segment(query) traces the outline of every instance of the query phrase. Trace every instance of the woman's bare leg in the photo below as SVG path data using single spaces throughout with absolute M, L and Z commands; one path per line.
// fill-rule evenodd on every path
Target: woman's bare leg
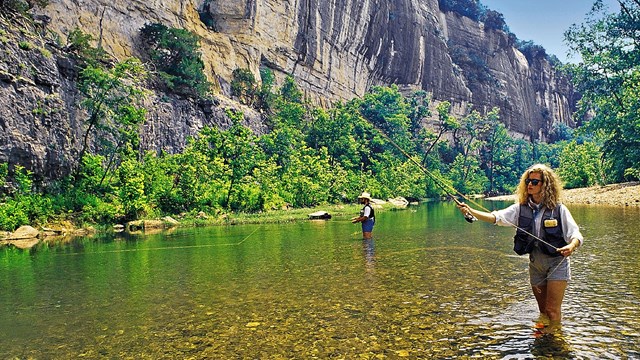
M 547 286 L 546 295 L 545 312 L 546 314 L 552 322 L 560 322 L 561 318 L 561 307 L 567 285 L 567 281 L 561 280 L 555 280 L 553 281 L 548 281 Z

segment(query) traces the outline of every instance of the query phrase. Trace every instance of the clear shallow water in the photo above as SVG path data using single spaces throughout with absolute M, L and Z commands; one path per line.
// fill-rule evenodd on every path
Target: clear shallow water
M 534 337 L 533 325 L 538 310 L 528 285 L 527 258 L 515 256 L 511 249 L 513 230 L 480 223 L 467 224 L 451 204 L 425 204 L 411 210 L 380 212 L 372 243 L 362 241 L 359 226 L 342 219 L 289 224 L 179 229 L 173 232 L 141 237 L 84 239 L 71 245 L 39 247 L 30 251 L 0 250 L 0 358 L 64 359 L 68 358 L 205 359 L 411 358 L 415 359 L 478 358 L 513 359 L 640 358 L 640 264 L 638 209 L 570 206 L 586 238 L 585 245 L 572 258 L 573 279 L 565 296 L 563 328 L 552 335 Z M 504 205 L 488 202 L 487 207 Z

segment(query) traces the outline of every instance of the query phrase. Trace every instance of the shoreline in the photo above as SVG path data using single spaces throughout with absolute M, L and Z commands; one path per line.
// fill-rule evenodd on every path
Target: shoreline
M 359 205 L 351 204 L 337 204 L 307 208 L 283 210 L 265 213 L 247 214 L 228 214 L 182 219 L 174 224 L 158 226 L 152 230 L 160 231 L 175 227 L 237 225 L 253 223 L 283 223 L 304 220 L 308 219 L 309 212 L 320 210 L 327 210 L 337 217 L 344 217 L 358 212 Z M 640 181 L 563 190 L 562 203 L 569 205 L 585 205 L 640 208 Z M 60 224 L 40 226 L 43 235 L 37 235 L 38 240 L 68 242 L 79 236 L 94 235 L 101 232 L 114 231 L 113 226 L 105 225 L 97 229 L 92 226 L 75 227 L 68 221 Z M 11 244 L 18 245 L 15 240 L 8 240 L 10 232 L 0 231 L 0 248 Z M 515 201 L 515 194 L 483 198 L 489 201 Z M 17 247 L 28 248 L 38 242 L 31 239 L 25 239 L 26 244 Z M 131 233 L 144 233 L 153 231 L 143 227 L 139 230 Z M 391 210 L 397 207 L 391 204 L 379 207 Z M 146 220 L 146 222 L 160 222 L 157 220 Z M 137 222 L 145 223 L 145 219 Z
M 144 235 L 167 231 L 172 231 L 178 228 L 209 226 L 231 226 L 249 224 L 287 223 L 298 221 L 326 221 L 312 219 L 310 213 L 318 211 L 328 212 L 334 218 L 347 219 L 359 212 L 361 205 L 357 204 L 329 204 L 308 208 L 286 209 L 255 213 L 234 213 L 206 214 L 202 211 L 196 215 L 187 217 L 177 216 L 178 221 L 167 215 L 160 219 L 143 219 L 131 221 L 120 224 L 93 224 L 77 225 L 70 221 L 65 221 L 40 225 L 24 225 L 12 232 L 6 231 L 0 231 L 0 249 L 6 246 L 12 246 L 22 249 L 28 249 L 42 242 L 47 243 L 69 243 L 80 237 L 111 233 L 118 235 Z M 376 210 L 389 211 L 403 207 L 389 202 L 377 203 Z
M 640 208 L 640 182 L 630 182 L 583 188 L 569 189 L 564 189 L 561 199 L 562 203 L 567 204 L 590 205 Z M 515 201 L 515 195 L 504 195 L 485 198 L 485 200 L 494 201 Z

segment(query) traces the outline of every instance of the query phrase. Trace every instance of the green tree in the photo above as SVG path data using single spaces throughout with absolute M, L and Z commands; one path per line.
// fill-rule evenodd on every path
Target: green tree
M 390 152 L 397 157 L 404 158 L 402 154 L 384 138 L 382 134 L 387 136 L 402 149 L 409 154 L 415 153 L 416 149 L 416 144 L 411 133 L 411 118 L 412 110 L 404 97 L 399 91 L 398 86 L 394 85 L 390 87 L 373 87 L 369 93 L 365 94 L 360 103 L 360 113 L 365 120 L 374 128 L 371 134 L 372 139 L 369 143 L 370 148 L 371 160 L 385 161 L 385 157 L 383 156 L 385 152 Z
M 545 48 L 543 46 L 536 44 L 532 41 L 526 41 L 518 40 L 516 43 L 516 47 L 523 53 L 529 62 L 529 63 L 533 63 L 534 60 L 541 57 L 546 58 L 547 56 Z
M 45 7 L 49 2 L 48 0 L 0 0 L 0 8 L 5 12 L 12 12 L 24 14 L 27 14 L 28 11 L 37 6 L 41 7 Z
M 92 44 L 95 40 L 93 36 L 84 32 L 77 27 L 68 34 L 66 50 L 77 60 L 80 62 L 82 69 L 88 65 L 95 67 L 100 67 L 102 63 L 107 60 L 107 53 L 100 47 L 96 48 Z
M 477 157 L 478 151 L 483 144 L 481 137 L 483 133 L 487 130 L 487 123 L 486 118 L 481 115 L 476 109 L 462 119 L 460 128 L 453 132 L 454 141 L 454 145 L 459 154 L 455 156 L 452 166 L 455 164 L 456 170 L 450 173 L 460 177 L 453 180 L 455 184 L 466 184 L 468 177 L 472 177 L 476 170 L 474 166 L 480 166 Z M 468 188 L 466 185 L 462 188 Z
M 480 16 L 482 12 L 482 5 L 476 0 L 439 0 L 438 2 L 441 10 L 446 11 L 452 11 L 464 16 L 468 17 L 474 20 L 479 20 Z
M 144 173 L 136 160 L 131 159 L 127 159 L 121 163 L 118 169 L 118 189 L 119 199 L 123 206 L 125 213 L 125 217 L 128 219 L 138 219 L 142 213 L 147 203 L 147 199 L 145 195 L 145 191 L 144 187 L 145 183 Z
M 0 207 L 0 229 L 4 229 L 12 231 L 21 225 L 32 224 L 43 224 L 52 216 L 54 211 L 52 202 L 50 198 L 37 193 L 33 188 L 33 176 L 32 172 L 19 165 L 14 166 L 12 174 L 8 172 L 8 165 L 0 166 L 0 183 L 7 182 L 7 177 L 12 175 L 13 181 L 13 190 L 4 200 Z
M 99 150 L 109 157 L 106 166 L 105 177 L 109 173 L 113 165 L 120 159 L 134 154 L 139 144 L 138 135 L 139 126 L 144 122 L 146 113 L 143 103 L 146 93 L 142 86 L 146 73 L 140 61 L 135 58 L 130 58 L 109 69 L 98 67 L 88 66 L 81 72 L 78 87 L 84 98 L 80 104 L 88 113 L 78 163 L 82 162 L 89 145 L 90 135 L 100 132 L 103 136 L 98 137 Z
M 226 174 L 229 180 L 229 185 L 225 202 L 225 206 L 229 207 L 235 210 L 242 210 L 242 201 L 238 201 L 243 195 L 241 188 L 248 182 L 252 180 L 254 170 L 259 167 L 264 159 L 264 154 L 261 148 L 257 144 L 257 140 L 251 130 L 241 124 L 244 118 L 242 113 L 237 112 L 227 111 L 227 115 L 232 119 L 232 126 L 226 131 L 222 132 L 222 142 L 219 150 L 225 162 Z M 256 206 L 247 210 L 259 210 L 259 206 Z
M 0 163 L 0 189 L 4 190 L 6 183 L 7 185 L 8 167 L 8 163 Z M 2 190 L 1 190 L 0 195 L 0 196 L 4 195 Z M 2 199 L 2 197 L 0 197 L 0 202 Z
M 480 167 L 479 161 L 477 157 L 465 157 L 463 154 L 459 153 L 450 165 L 449 172 L 449 178 L 452 179 L 452 186 L 459 192 L 463 194 L 480 194 L 484 192 L 486 183 L 489 181 Z
M 505 182 L 504 189 L 507 192 L 514 192 L 520 175 L 530 166 L 534 163 L 532 151 L 532 145 L 530 142 L 523 139 L 514 139 L 513 144 L 512 157 L 513 163 L 511 171 L 514 175 L 516 181 Z
M 556 169 L 560 166 L 560 162 L 562 150 L 566 143 L 566 141 L 562 141 L 554 143 L 547 143 L 533 140 L 532 145 L 532 159 L 530 165 L 534 163 L 541 163 L 546 164 L 555 169 Z
M 326 202 L 331 198 L 331 194 L 337 177 L 335 174 L 340 172 L 340 166 L 330 166 L 329 159 L 326 148 L 321 148 L 318 152 L 304 145 L 296 150 L 296 155 L 290 158 L 291 163 L 287 171 L 282 171 L 281 174 L 285 200 L 297 207 L 303 207 L 314 206 Z
M 205 98 L 209 93 L 211 85 L 204 72 L 204 63 L 201 59 L 199 37 L 195 34 L 184 29 L 170 28 L 160 23 L 145 24 L 140 31 L 144 49 L 148 54 L 157 71 L 158 76 L 169 90 L 184 96 Z
M 619 0 L 620 13 L 609 13 L 601 0 L 596 0 L 584 23 L 572 26 L 565 34 L 565 39 L 574 53 L 580 54 L 582 61 L 575 65 L 569 65 L 568 69 L 574 81 L 576 88 L 582 95 L 579 105 L 581 114 L 594 114 L 586 124 L 586 128 L 604 139 L 602 149 L 606 162 L 612 166 L 608 171 L 613 181 L 622 181 L 626 175 L 640 173 L 640 50 L 638 44 L 638 25 L 640 21 L 640 2 L 633 0 Z
M 354 100 L 347 103 L 339 103 L 330 109 L 328 113 L 320 109 L 316 110 L 312 115 L 306 142 L 313 148 L 317 150 L 325 147 L 331 159 L 331 165 L 340 165 L 346 169 L 352 171 L 358 171 L 364 157 L 365 145 L 357 138 L 356 127 L 365 120 L 360 117 L 358 110 L 359 105 Z
M 587 187 L 602 183 L 603 175 L 600 163 L 601 152 L 598 146 L 593 142 L 586 142 L 580 145 L 575 141 L 570 141 L 563 149 L 560 156 L 560 165 L 558 169 L 558 173 L 565 183 L 566 188 Z
M 407 115 L 411 122 L 410 130 L 414 137 L 419 138 L 420 134 L 424 127 L 424 121 L 426 117 L 431 115 L 430 105 L 431 103 L 431 95 L 422 89 L 411 93 L 406 100 L 406 102 L 409 108 L 409 112 Z
M 260 68 L 260 74 L 262 82 L 258 90 L 256 107 L 261 110 L 269 112 L 271 109 L 275 100 L 276 94 L 273 93 L 273 87 L 275 83 L 275 77 L 273 73 L 270 69 L 266 68 Z
M 505 125 L 499 121 L 499 109 L 495 108 L 486 115 L 486 124 L 482 133 L 482 138 L 483 144 L 481 150 L 481 156 L 488 181 L 488 183 L 485 190 L 491 193 L 500 193 L 505 191 L 509 185 L 517 182 L 519 174 L 513 171 L 514 158 L 512 152 L 513 140 L 509 135 Z
M 147 200 L 147 208 L 152 209 L 160 213 L 175 214 L 188 210 L 180 200 L 176 197 L 176 176 L 182 172 L 176 170 L 177 159 L 181 154 L 176 154 L 170 155 L 163 152 L 158 154 L 152 151 L 147 151 L 139 165 L 143 174 L 144 181 L 143 185 L 144 195 Z M 188 143 L 182 154 L 188 153 L 191 148 Z
M 304 100 L 303 94 L 296 84 L 294 78 L 291 76 L 287 76 L 284 82 L 279 91 L 280 95 L 284 101 L 293 103 L 297 103 L 301 104 Z
M 508 32 L 509 30 L 507 26 L 502 13 L 492 10 L 487 10 L 480 18 L 483 23 L 485 24 L 485 28 L 490 29 L 502 30 L 503 31 Z
M 232 73 L 231 90 L 231 94 L 237 97 L 242 104 L 253 106 L 256 102 L 257 89 L 255 77 L 250 70 L 237 68 Z
M 426 136 L 426 140 L 430 140 L 430 144 L 424 153 L 422 161 L 422 165 L 426 165 L 427 159 L 432 150 L 438 142 L 446 133 L 454 131 L 460 128 L 460 124 L 458 120 L 450 114 L 451 109 L 451 105 L 449 101 L 445 101 L 440 103 L 436 106 L 436 110 L 438 114 L 438 124 L 437 122 L 438 131 L 437 135 L 433 136 L 429 131 L 429 135 Z
M 215 210 L 226 207 L 227 195 L 230 181 L 227 172 L 223 149 L 224 143 L 223 131 L 216 128 L 205 127 L 196 137 L 189 140 L 189 144 L 183 153 L 172 157 L 168 170 L 172 175 L 173 188 L 165 187 L 165 193 L 163 197 L 163 208 L 169 208 L 177 206 L 183 211 L 195 210 L 199 211 L 208 210 Z

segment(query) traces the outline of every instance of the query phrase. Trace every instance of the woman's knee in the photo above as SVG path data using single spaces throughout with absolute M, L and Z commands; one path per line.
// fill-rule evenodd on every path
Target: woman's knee
M 561 311 L 560 307 L 554 306 L 549 306 L 548 303 L 545 309 L 545 313 L 550 320 L 553 321 L 557 321 L 561 320 Z

